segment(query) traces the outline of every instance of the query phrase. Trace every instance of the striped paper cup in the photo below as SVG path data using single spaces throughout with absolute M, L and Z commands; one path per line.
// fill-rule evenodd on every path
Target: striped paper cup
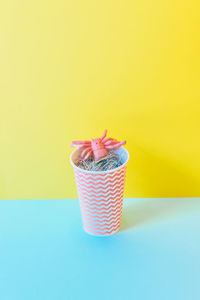
M 123 163 L 120 167 L 106 171 L 86 171 L 76 166 L 76 163 L 81 153 L 82 149 L 77 149 L 73 151 L 70 157 L 70 161 L 74 169 L 74 171 L 77 188 L 84 230 L 89 234 L 101 236 L 110 235 L 119 231 L 120 227 L 123 203 L 124 187 L 127 163 L 129 158 L 129 153 L 123 146 L 114 152 L 120 155 Z

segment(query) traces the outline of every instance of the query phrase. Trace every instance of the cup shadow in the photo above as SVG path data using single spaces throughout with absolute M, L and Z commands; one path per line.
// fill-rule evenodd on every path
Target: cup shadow
M 134 199 L 124 199 L 125 204 L 123 210 L 121 228 L 122 231 L 128 230 L 135 227 L 145 226 L 152 223 L 157 222 L 164 219 L 169 218 L 188 211 L 188 209 L 194 208 L 199 209 L 200 207 L 200 202 L 198 198 L 140 198 Z

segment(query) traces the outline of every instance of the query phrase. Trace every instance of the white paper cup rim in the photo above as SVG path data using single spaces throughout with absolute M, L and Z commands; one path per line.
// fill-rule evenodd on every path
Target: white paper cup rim
M 117 171 L 124 167 L 127 163 L 129 159 L 129 152 L 122 146 L 121 145 L 120 149 L 122 148 L 125 153 L 126 153 L 127 157 L 124 163 L 118 167 L 110 170 L 102 171 L 91 171 L 85 170 L 81 168 L 80 168 L 73 162 L 72 158 L 74 154 L 74 153 L 80 151 L 80 149 L 78 148 L 73 151 L 70 156 L 70 162 L 74 169 L 75 169 L 82 172 L 90 174 L 105 174 Z

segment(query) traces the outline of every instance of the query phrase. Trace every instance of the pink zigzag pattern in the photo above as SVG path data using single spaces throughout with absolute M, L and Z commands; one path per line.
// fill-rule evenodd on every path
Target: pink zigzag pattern
M 107 192 L 108 191 L 115 191 L 116 187 L 117 189 L 121 189 L 123 186 L 123 181 L 120 181 L 118 184 L 114 185 L 102 185 L 102 190 Z M 91 186 L 87 185 L 88 186 L 84 185 L 81 185 L 81 184 L 78 180 L 77 185 L 80 189 L 88 192 L 88 187 L 89 189 L 89 190 L 93 190 L 95 191 L 97 190 L 97 186 L 89 185 Z M 99 185 L 98 188 L 99 189 L 100 189 Z
M 98 195 L 95 196 L 97 197 L 92 196 L 92 197 L 84 195 L 84 197 L 81 197 L 81 191 L 80 193 L 80 197 L 83 202 L 85 202 L 89 201 L 89 203 L 99 203 L 104 202 L 106 203 L 110 201 L 111 200 L 115 201 L 120 200 L 123 195 L 123 191 L 124 192 L 123 190 L 121 193 L 115 196 L 110 196 L 109 194 L 106 198 L 104 195 L 104 197 L 99 199 Z
M 97 174 L 85 173 L 75 169 L 75 175 L 77 186 L 82 217 L 83 221 L 83 225 L 86 231 L 93 234 L 101 235 L 105 235 L 110 234 L 114 232 L 119 229 L 121 220 L 122 209 L 123 203 L 124 185 L 126 169 L 126 165 L 123 168 L 108 174 Z
M 96 206 L 101 207 L 102 205 L 106 206 L 106 208 L 110 206 L 111 205 L 116 205 L 117 202 L 115 201 L 105 201 L 97 202 L 93 201 L 95 202 L 91 201 L 92 202 L 88 201 L 84 201 L 84 205 L 83 203 L 84 206 L 92 207 Z M 120 198 L 117 200 L 121 200 L 121 196 Z
M 107 211 L 108 211 L 112 208 L 113 209 L 118 209 L 116 208 L 121 207 L 122 204 L 119 201 L 119 203 L 107 205 L 99 205 L 95 204 L 97 205 L 94 204 L 93 206 L 88 205 L 84 203 L 83 205 L 84 209 L 87 209 L 91 211 L 96 210 L 101 210 L 101 211 L 105 209 Z
M 77 170 L 76 168 L 75 172 L 77 173 L 81 176 L 87 177 L 91 177 L 92 179 L 95 178 L 102 177 L 100 178 L 104 177 L 103 178 L 109 177 L 113 177 L 118 174 L 124 172 L 125 172 L 126 168 L 126 166 L 123 167 L 123 168 L 113 172 L 105 173 L 97 173 L 93 172 L 91 176 L 91 173 L 87 173 L 81 170 L 82 169 Z
M 87 231 L 93 234 L 98 235 L 102 235 L 102 236 L 111 234 L 116 231 L 120 228 L 120 224 L 115 225 L 117 226 L 112 226 L 114 227 L 110 230 L 96 230 L 98 231 L 91 229 L 93 228 L 91 228 L 86 229 L 88 228 L 84 226 L 86 231 Z
M 76 171 L 75 170 L 75 175 L 78 175 L 79 178 L 89 180 L 105 180 L 109 179 L 110 180 L 114 179 L 119 176 L 125 174 L 125 170 L 123 170 L 115 174 L 111 175 L 107 175 L 99 174 L 96 176 L 95 175 L 93 176 L 85 174 L 83 174 L 83 175 Z
M 99 226 L 100 225 L 94 226 L 96 225 L 90 226 L 89 224 L 85 224 L 83 225 L 87 226 L 87 228 L 89 228 L 97 230 L 102 230 L 102 229 L 106 230 L 111 229 L 115 226 L 120 224 L 120 220 L 119 220 L 114 224 L 109 225 L 111 226 L 107 225 L 103 225 Z
M 101 224 L 105 222 L 106 223 L 108 221 L 117 221 L 115 220 L 119 219 L 120 215 L 121 215 L 121 211 L 119 211 L 119 213 L 114 215 L 112 218 L 112 216 L 108 218 L 109 217 L 104 218 L 100 217 L 102 218 L 96 217 L 89 217 L 88 215 L 87 220 L 87 222 L 90 223 L 94 224 L 98 222 L 99 223 Z
M 96 211 L 94 212 L 93 210 L 93 212 L 86 210 L 82 208 L 81 209 L 85 216 L 95 216 L 102 217 L 100 216 L 108 217 L 116 215 L 116 213 L 121 212 L 121 208 L 122 210 L 121 206 L 120 208 L 109 211 L 110 212 L 104 211 L 96 212 Z M 87 220 L 87 217 L 86 218 Z
M 84 192 L 82 190 L 80 191 L 79 191 L 83 198 L 84 196 L 93 198 L 93 196 L 97 196 L 98 194 L 98 197 L 113 196 L 113 197 L 117 195 L 115 194 L 120 195 L 122 195 L 123 192 L 122 191 L 118 193 L 112 192 L 108 193 L 110 192 L 107 193 L 99 192 L 100 193 L 96 192 L 97 193 L 93 192 L 90 193 Z
M 118 210 L 120 211 L 116 214 L 115 215 L 111 215 L 110 217 L 101 218 L 97 217 L 95 218 L 88 216 L 88 218 L 84 220 L 85 223 L 94 224 L 99 223 L 97 224 L 105 225 L 107 223 L 110 225 L 111 222 L 114 223 L 119 220 L 120 220 L 122 212 L 122 210 Z
M 90 181 L 88 180 L 95 181 L 100 181 L 102 180 L 104 182 L 108 180 L 110 180 L 111 181 L 117 179 L 115 178 L 119 178 L 126 173 L 125 172 L 124 170 L 122 171 L 117 174 L 111 175 L 113 176 L 108 175 L 102 176 L 104 175 L 98 175 L 98 177 L 93 176 L 89 175 L 88 176 L 86 175 L 81 175 L 76 171 L 75 170 L 75 175 L 79 177 L 80 179 Z
M 87 187 L 96 186 L 96 188 L 101 187 L 103 188 L 108 185 L 108 182 L 110 186 L 111 185 L 118 184 L 124 181 L 121 180 L 124 180 L 124 175 L 123 175 L 118 179 L 114 179 L 111 181 L 112 180 L 102 181 L 100 182 L 102 183 L 98 183 L 97 181 L 90 181 L 92 180 L 88 181 L 83 179 L 77 179 L 77 182 L 81 184 L 81 185 L 85 185 Z

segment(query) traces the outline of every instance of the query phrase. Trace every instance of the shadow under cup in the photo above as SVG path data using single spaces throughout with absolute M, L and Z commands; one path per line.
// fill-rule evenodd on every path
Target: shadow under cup
M 75 178 L 76 182 L 79 201 L 83 225 L 84 230 L 88 233 L 93 235 L 102 236 L 114 234 L 120 229 L 122 209 L 123 205 L 124 189 L 127 163 L 129 159 L 129 152 L 123 147 L 121 147 L 115 151 L 120 157 L 122 165 L 114 169 L 106 171 L 87 171 L 75 166 L 83 149 L 77 149 L 73 151 L 70 157 L 70 161 L 74 169 Z

